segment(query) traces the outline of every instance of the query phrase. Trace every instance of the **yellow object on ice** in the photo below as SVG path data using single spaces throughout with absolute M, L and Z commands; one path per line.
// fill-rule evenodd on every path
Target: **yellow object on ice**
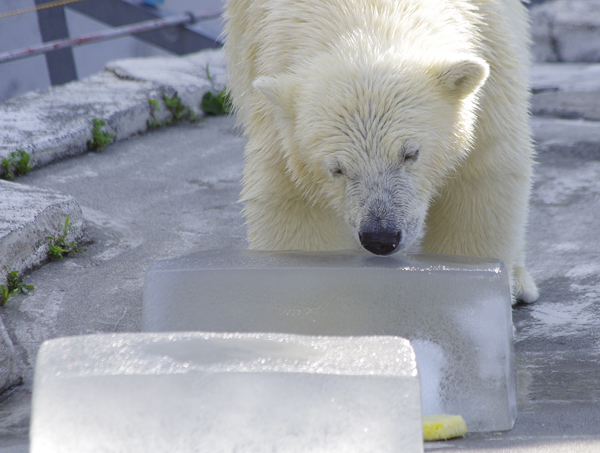
M 467 426 L 462 416 L 458 415 L 426 415 L 422 417 L 423 423 L 423 435 L 425 441 L 443 440 L 456 437 L 464 436 L 467 431 Z

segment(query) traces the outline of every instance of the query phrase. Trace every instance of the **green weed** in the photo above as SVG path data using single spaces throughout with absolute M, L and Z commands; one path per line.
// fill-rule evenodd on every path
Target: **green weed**
M 13 180 L 17 176 L 24 175 L 32 168 L 30 164 L 30 155 L 23 150 L 17 149 L 16 152 L 12 152 L 8 158 L 2 158 L 1 168 L 2 166 L 2 178 L 8 180 Z
M 162 98 L 168 111 L 171 113 L 172 117 L 163 121 L 159 121 L 155 115 L 160 111 L 160 104 L 158 100 L 148 98 L 151 118 L 147 123 L 148 127 L 152 129 L 162 126 L 165 126 L 178 123 L 184 121 L 194 122 L 198 121 L 195 114 L 191 108 L 183 103 L 177 92 L 175 92 L 173 96 L 169 97 L 166 93 L 162 93 Z
M 9 300 L 12 295 L 5 286 L 6 285 L 0 285 L 0 306 L 2 306 Z
M 7 272 L 7 285 L 0 285 L 0 306 L 2 306 L 13 296 L 20 293 L 26 294 L 34 289 L 34 285 L 28 285 L 24 284 L 23 279 L 18 276 L 18 271 L 9 271 L 7 267 L 3 266 L 5 271 Z
M 62 258 L 70 253 L 81 253 L 87 250 L 80 248 L 77 241 L 67 242 L 68 231 L 72 228 L 69 224 L 70 219 L 67 216 L 65 223 L 63 234 L 58 234 L 54 236 L 45 237 L 49 242 L 48 254 L 51 260 Z
M 208 115 L 215 115 L 213 116 L 229 114 L 231 111 L 231 101 L 229 93 L 226 87 L 224 87 L 219 91 L 216 89 L 214 80 L 210 74 L 208 62 L 206 68 L 206 74 L 207 78 L 211 84 L 212 90 L 205 93 L 203 96 L 201 103 L 201 108 L 204 113 Z
M 173 117 L 169 122 L 172 123 L 176 123 L 180 122 L 184 120 L 192 122 L 196 121 L 196 117 L 194 112 L 187 105 L 183 104 L 181 98 L 178 97 L 178 93 L 176 91 L 172 97 L 168 97 L 164 92 L 162 96 L 165 103 L 166 108 L 169 110 Z
M 225 115 L 231 113 L 231 103 L 229 94 L 224 87 L 222 90 L 215 94 L 209 91 L 204 94 L 201 103 L 201 110 L 208 115 Z
M 148 127 L 152 129 L 156 128 L 163 125 L 163 123 L 156 118 L 156 114 L 160 111 L 160 104 L 158 100 L 156 100 L 148 98 L 147 100 L 148 100 L 150 107 L 150 112 L 151 118 L 147 123 Z
M 112 138 L 116 135 L 102 130 L 106 123 L 105 120 L 99 119 L 93 119 L 92 134 L 92 139 L 88 141 L 88 148 L 93 151 L 100 151 L 104 147 L 112 142 Z

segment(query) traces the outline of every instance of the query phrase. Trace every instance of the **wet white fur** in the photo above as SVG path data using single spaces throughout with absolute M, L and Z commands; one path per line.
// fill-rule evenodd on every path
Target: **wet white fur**
M 229 0 L 227 4 L 226 47 L 231 92 L 236 112 L 248 138 L 242 196 L 252 249 L 330 250 L 359 248 L 358 231 L 365 223 L 377 221 L 403 230 L 402 250 L 421 238 L 421 251 L 500 258 L 512 272 L 512 290 L 515 298 L 530 303 L 538 298 L 538 290 L 524 266 L 523 251 L 533 152 L 528 123 L 528 27 L 526 10 L 519 0 Z

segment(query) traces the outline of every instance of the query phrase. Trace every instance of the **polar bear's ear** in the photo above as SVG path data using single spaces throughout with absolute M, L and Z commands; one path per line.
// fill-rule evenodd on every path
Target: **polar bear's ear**
M 483 59 L 471 57 L 463 60 L 448 63 L 441 69 L 438 78 L 443 87 L 452 95 L 460 99 L 465 97 L 474 92 L 482 86 L 489 74 L 489 66 Z
M 262 93 L 280 112 L 289 117 L 293 117 L 293 101 L 296 91 L 296 81 L 294 77 L 290 75 L 283 75 L 275 77 L 263 76 L 256 79 L 253 83 L 253 87 Z

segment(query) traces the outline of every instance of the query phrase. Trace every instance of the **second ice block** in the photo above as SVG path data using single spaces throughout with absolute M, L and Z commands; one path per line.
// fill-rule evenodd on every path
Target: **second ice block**
M 392 337 L 313 337 L 278 334 L 146 333 L 99 335 L 63 338 L 46 341 L 39 351 L 34 382 L 31 439 L 31 453 L 97 453 L 116 452 L 139 453 L 271 453 L 276 452 L 297 453 L 332 452 L 347 453 L 423 453 L 419 384 L 414 353 L 407 339 Z
M 463 415 L 470 431 L 492 431 L 512 429 L 516 418 L 516 376 L 513 347 L 510 290 L 506 268 L 501 261 L 439 255 L 399 255 L 380 257 L 357 252 L 317 253 L 285 252 L 263 252 L 247 250 L 217 250 L 152 263 L 147 274 L 144 295 L 144 329 L 149 331 L 277 332 L 310 335 L 360 336 L 365 335 L 389 335 L 407 337 L 415 349 L 420 371 L 424 414 L 446 413 Z

